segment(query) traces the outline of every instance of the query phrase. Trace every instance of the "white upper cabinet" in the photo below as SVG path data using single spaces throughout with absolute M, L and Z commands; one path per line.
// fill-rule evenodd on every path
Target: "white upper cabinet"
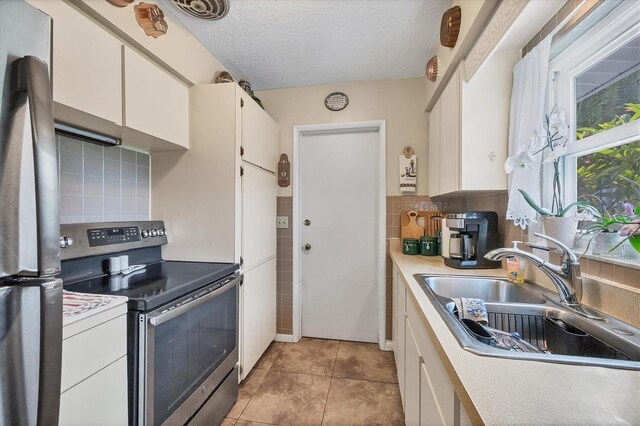
M 455 191 L 460 190 L 460 136 L 460 88 L 459 69 L 445 88 L 440 99 L 440 137 L 439 152 L 440 180 L 439 185 L 440 189 L 440 193 L 449 193 Z
M 461 139 L 460 164 L 460 189 L 468 191 L 477 190 L 507 190 L 507 176 L 503 167 L 507 156 L 510 106 L 513 66 L 521 58 L 520 51 L 506 51 L 495 53 L 478 69 L 469 82 L 461 82 L 461 126 L 460 135 Z
M 509 122 L 509 111 L 513 66 L 520 57 L 518 52 L 506 51 L 496 53 L 483 64 L 468 82 L 462 76 L 463 62 L 454 73 L 430 113 L 429 124 L 429 195 L 434 196 L 464 191 L 495 191 L 507 189 L 507 178 L 503 167 L 507 154 Z
M 64 0 L 26 0 L 53 18 L 52 74 L 53 78 L 54 115 L 56 120 L 122 139 L 123 144 L 149 151 L 183 150 L 189 147 L 189 88 L 181 81 L 167 72 L 160 66 L 126 45 L 106 28 Z
M 248 162 L 275 173 L 277 165 L 277 128 L 276 123 L 257 103 L 250 99 L 248 95 L 242 93 L 242 143 L 243 151 L 242 160 Z
M 176 144 L 185 148 L 189 148 L 189 91 L 188 87 L 141 55 L 125 45 L 123 51 L 124 87 L 124 126 Z
M 440 189 L 440 166 L 439 162 L 440 158 L 440 145 L 438 141 L 440 140 L 440 117 L 441 103 L 438 99 L 429 115 L 429 135 L 428 158 L 428 193 L 431 195 L 436 195 Z
M 117 124 L 122 124 L 121 45 L 119 40 L 89 19 L 67 3 L 62 1 L 40 0 L 29 0 L 30 3 L 50 16 L 54 20 L 53 29 L 53 96 L 56 103 L 78 110 Z

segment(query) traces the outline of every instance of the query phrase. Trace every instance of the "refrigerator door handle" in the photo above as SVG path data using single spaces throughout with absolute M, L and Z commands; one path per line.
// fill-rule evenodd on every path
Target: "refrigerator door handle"
M 48 425 L 58 425 L 59 416 L 61 384 L 62 350 L 63 286 L 61 279 L 55 279 L 40 285 L 40 356 L 38 402 L 37 415 L 37 425 L 41 426 Z
M 50 82 L 48 65 L 39 58 L 32 56 L 26 56 L 17 60 L 18 65 L 18 90 L 26 91 L 29 111 L 33 149 L 36 189 L 36 210 L 38 276 L 50 276 L 58 274 L 60 270 L 58 176 L 54 125 L 52 87 Z

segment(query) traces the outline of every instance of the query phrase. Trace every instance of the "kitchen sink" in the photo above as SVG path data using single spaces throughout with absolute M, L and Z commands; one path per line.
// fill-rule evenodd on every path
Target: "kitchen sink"
M 625 369 L 640 370 L 640 329 L 589 308 L 585 308 L 600 319 L 596 320 L 580 315 L 557 302 L 557 297 L 553 292 L 533 283 L 515 284 L 505 279 L 476 276 L 447 276 L 416 274 L 415 278 L 459 343 L 464 349 L 478 355 L 505 358 L 534 360 L 548 362 L 598 366 Z M 484 299 L 488 314 L 488 327 L 508 336 L 515 332 L 536 351 L 528 352 L 502 349 L 486 343 L 458 318 L 454 299 L 459 297 Z
M 444 276 L 431 276 L 423 278 L 423 282 L 437 295 L 446 298 L 457 298 L 461 297 L 482 299 L 486 302 L 502 302 L 525 303 L 545 303 L 545 298 L 539 294 L 520 286 L 514 285 L 510 282 L 506 280 L 488 278 L 472 277 L 468 278 Z

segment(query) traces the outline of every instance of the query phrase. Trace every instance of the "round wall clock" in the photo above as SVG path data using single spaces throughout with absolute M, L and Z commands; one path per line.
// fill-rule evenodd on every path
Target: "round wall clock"
M 344 109 L 349 104 L 349 100 L 346 94 L 342 92 L 333 92 L 326 97 L 325 101 L 325 105 L 329 110 L 334 111 L 339 111 Z

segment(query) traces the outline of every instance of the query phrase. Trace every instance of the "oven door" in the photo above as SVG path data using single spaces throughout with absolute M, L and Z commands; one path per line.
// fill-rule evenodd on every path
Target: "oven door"
M 141 348 L 139 403 L 139 425 L 184 424 L 191 418 L 234 367 L 238 360 L 238 286 L 242 277 L 235 276 L 224 280 L 222 287 L 219 283 L 208 286 L 182 298 L 171 304 L 140 316 Z

